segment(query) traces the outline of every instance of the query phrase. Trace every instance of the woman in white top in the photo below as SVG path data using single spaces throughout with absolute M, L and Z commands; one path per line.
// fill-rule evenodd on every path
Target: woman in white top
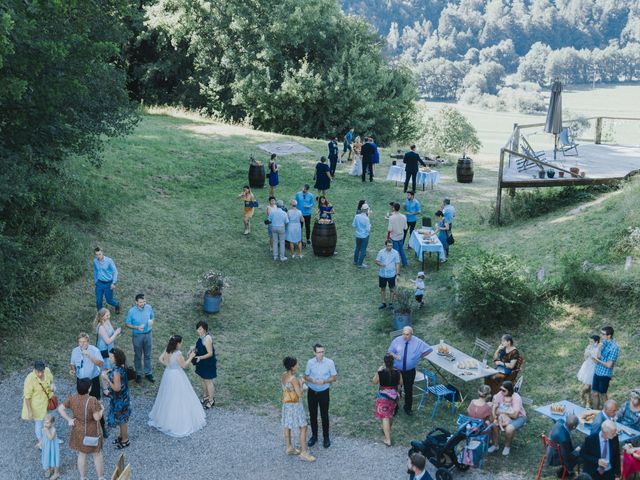
M 599 335 L 591 335 L 589 338 L 589 342 L 584 352 L 584 360 L 577 375 L 578 380 L 583 384 L 582 387 L 580 396 L 585 408 L 590 408 L 590 398 L 591 388 L 593 380 L 595 368 L 595 362 L 594 360 L 597 356 L 601 345 Z
M 361 150 L 361 146 L 362 146 L 360 137 L 358 136 L 355 140 L 353 146 L 352 152 L 353 158 L 353 164 L 349 174 L 353 176 L 362 176 L 362 165 Z

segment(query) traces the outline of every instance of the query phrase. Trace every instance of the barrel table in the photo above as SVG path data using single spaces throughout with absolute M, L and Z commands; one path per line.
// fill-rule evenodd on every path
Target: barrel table
M 265 170 L 264 165 L 255 164 L 251 164 L 249 170 L 248 174 L 248 178 L 249 184 L 251 188 L 263 188 L 265 183 Z
M 472 158 L 464 157 L 458 159 L 456 170 L 457 183 L 472 183 L 474 175 L 473 162 Z
M 337 235 L 336 228 L 334 223 L 324 224 L 318 223 L 316 222 L 313 227 L 311 240 L 312 242 L 313 251 L 314 255 L 324 257 L 330 257 L 334 255 L 337 239 Z

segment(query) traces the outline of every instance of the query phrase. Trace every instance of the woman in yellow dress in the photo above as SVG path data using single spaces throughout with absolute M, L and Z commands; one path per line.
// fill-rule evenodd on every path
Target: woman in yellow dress
M 237 196 L 244 201 L 244 206 L 243 221 L 245 229 L 244 231 L 244 235 L 248 235 L 251 230 L 250 219 L 252 218 L 256 204 L 256 199 L 254 195 L 251 191 L 250 186 L 245 185 L 242 192 Z
M 43 424 L 44 417 L 46 417 L 49 400 L 54 394 L 53 376 L 50 370 L 41 359 L 34 363 L 34 368 L 27 376 L 24 382 L 23 391 L 23 405 L 21 417 L 22 419 L 35 422 L 35 433 L 37 440 L 36 447 L 41 448 Z

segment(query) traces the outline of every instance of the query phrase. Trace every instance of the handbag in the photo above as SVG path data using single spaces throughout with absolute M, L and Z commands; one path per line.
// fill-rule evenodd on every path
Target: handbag
M 253 208 L 257 208 L 259 207 L 259 203 L 258 201 L 255 201 L 251 202 L 251 207 Z
M 58 401 L 57 397 L 53 392 L 49 392 L 45 389 L 43 384 L 39 381 L 38 382 L 48 398 L 48 403 L 47 407 L 48 411 L 56 410 L 58 406 Z
M 455 241 L 455 240 L 452 234 L 449 234 L 446 240 L 448 245 L 453 245 Z
M 90 398 L 88 398 L 85 404 L 85 415 L 84 430 L 84 434 L 82 444 L 89 447 L 98 447 L 100 438 L 99 436 L 94 437 L 92 436 L 87 436 L 87 415 L 88 403 Z M 98 421 L 96 421 L 97 428 L 97 432 L 99 432 Z
M 298 403 L 299 401 L 299 396 L 295 390 L 289 390 L 285 388 L 284 390 L 283 388 L 283 403 Z
M 125 368 L 127 380 L 135 380 L 137 376 L 137 374 L 135 368 L 131 366 L 129 366 Z

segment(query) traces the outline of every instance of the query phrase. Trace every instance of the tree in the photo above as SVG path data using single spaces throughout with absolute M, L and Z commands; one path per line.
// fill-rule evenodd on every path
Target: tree
M 552 50 L 548 45 L 538 42 L 533 45 L 530 50 L 520 61 L 517 71 L 519 78 L 524 81 L 534 82 L 542 85 L 546 83 L 548 78 L 545 71 L 546 60 Z
M 420 140 L 418 143 L 422 150 L 441 153 L 448 152 L 462 153 L 464 157 L 468 153 L 477 153 L 482 145 L 473 126 L 458 110 L 452 107 L 444 107 L 437 112 L 434 116 L 429 116 L 425 108 L 418 109 L 419 121 L 417 122 L 421 125 Z

